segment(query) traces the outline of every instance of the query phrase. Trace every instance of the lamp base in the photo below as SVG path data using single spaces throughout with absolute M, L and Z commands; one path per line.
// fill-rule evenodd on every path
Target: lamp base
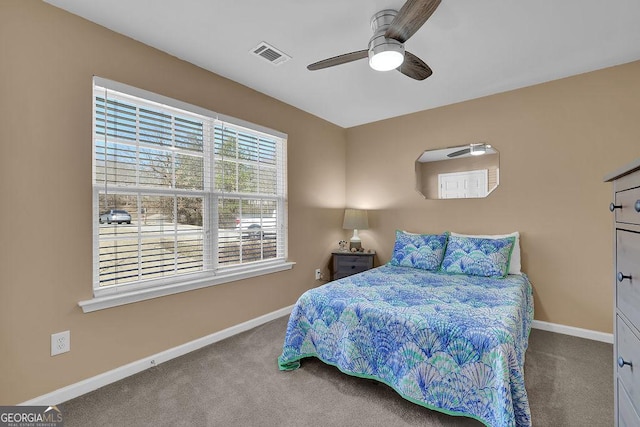
M 361 241 L 359 234 L 357 229 L 354 229 L 354 231 L 353 235 L 350 240 L 350 250 L 356 249 L 358 251 L 362 250 Z

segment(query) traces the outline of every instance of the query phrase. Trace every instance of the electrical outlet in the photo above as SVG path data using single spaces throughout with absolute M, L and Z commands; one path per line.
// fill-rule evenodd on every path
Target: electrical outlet
M 315 280 L 322 280 L 322 274 L 321 269 L 316 269 L 315 272 Z
M 51 356 L 53 356 L 70 351 L 70 331 L 63 331 L 65 332 L 56 333 L 51 335 Z

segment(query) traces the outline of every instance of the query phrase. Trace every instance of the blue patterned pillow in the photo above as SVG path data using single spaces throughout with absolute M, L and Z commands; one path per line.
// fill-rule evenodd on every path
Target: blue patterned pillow
M 454 236 L 450 236 L 442 263 L 441 270 L 447 273 L 460 274 L 488 277 L 505 277 L 509 270 L 509 264 L 515 241 L 515 237 L 510 237 L 499 239 L 489 239 Z
M 440 235 L 420 234 L 413 234 L 397 230 L 395 243 L 390 265 L 418 268 L 426 270 L 438 270 L 442 261 L 447 243 L 448 232 Z

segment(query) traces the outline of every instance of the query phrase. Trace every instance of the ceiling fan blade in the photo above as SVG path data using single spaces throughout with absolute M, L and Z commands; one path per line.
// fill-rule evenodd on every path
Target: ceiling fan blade
M 350 62 L 368 57 L 368 50 L 363 50 L 359 51 L 353 52 L 322 60 L 307 66 L 307 69 L 312 71 L 326 68 Z
M 470 153 L 470 148 L 466 148 L 461 150 L 447 154 L 447 157 L 455 157 Z
M 422 26 L 434 12 L 442 0 L 407 0 L 391 23 L 385 34 L 385 38 L 391 38 L 403 43 L 410 38 L 413 34 L 419 30 Z
M 417 80 L 423 80 L 427 78 L 432 75 L 432 71 L 428 65 L 415 55 L 405 51 L 405 55 L 403 63 L 396 69 L 407 76 Z

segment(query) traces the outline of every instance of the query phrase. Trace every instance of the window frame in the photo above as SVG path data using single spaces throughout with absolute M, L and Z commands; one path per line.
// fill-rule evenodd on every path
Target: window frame
M 78 302 L 84 312 L 88 312 L 186 291 L 291 269 L 295 263 L 288 261 L 287 166 L 287 135 L 283 133 L 242 120 L 227 116 L 171 98 L 121 83 L 94 76 L 92 87 L 92 220 L 93 227 L 92 246 L 93 253 L 92 264 L 92 281 L 93 299 Z M 210 126 L 209 140 L 203 142 L 203 175 L 209 174 L 209 184 L 204 184 L 204 188 L 193 193 L 202 193 L 203 206 L 202 223 L 202 271 L 194 273 L 174 274 L 169 277 L 140 280 L 101 287 L 100 282 L 100 225 L 98 220 L 100 205 L 99 201 L 102 182 L 96 182 L 96 86 L 114 91 L 174 110 L 182 110 L 208 119 Z M 275 147 L 278 151 L 276 158 L 281 163 L 275 165 L 277 190 L 275 195 L 271 195 L 235 192 L 230 194 L 214 188 L 215 163 L 214 152 L 216 126 L 229 127 L 249 132 L 253 136 L 278 140 Z M 276 223 L 276 257 L 230 265 L 220 265 L 218 258 L 219 231 L 218 222 L 218 199 L 232 197 L 245 200 L 274 199 L 277 206 Z M 173 195 L 178 198 L 181 193 L 189 193 L 173 186 L 161 190 L 154 188 L 150 189 L 150 193 Z M 130 192 L 140 197 L 140 184 Z M 119 189 L 115 194 L 125 195 L 126 190 Z M 137 238 L 140 243 L 141 236 L 138 230 Z

